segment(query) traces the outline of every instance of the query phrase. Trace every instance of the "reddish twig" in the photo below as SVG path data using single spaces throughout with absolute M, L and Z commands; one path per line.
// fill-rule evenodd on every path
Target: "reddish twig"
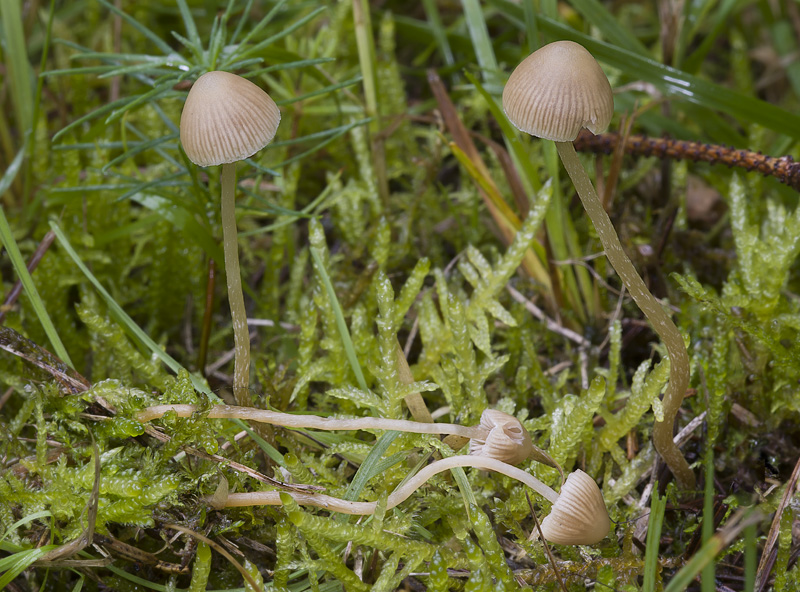
M 28 272 L 32 273 L 36 268 L 52 244 L 55 238 L 55 234 L 51 229 L 44 237 L 31 257 L 27 265 Z M 0 323 L 4 322 L 7 311 L 13 307 L 22 291 L 22 284 L 19 279 L 14 285 L 6 297 L 0 309 Z
M 766 176 L 772 176 L 793 189 L 800 191 L 800 162 L 795 162 L 791 156 L 773 157 L 756 152 L 738 149 L 727 146 L 662 138 L 657 138 L 640 135 L 630 135 L 625 142 L 623 151 L 634 156 L 654 156 L 659 158 L 724 164 L 730 167 L 742 168 L 748 171 L 756 171 Z M 576 150 L 588 152 L 611 154 L 620 142 L 620 134 L 610 133 L 595 135 L 583 130 L 574 143 Z

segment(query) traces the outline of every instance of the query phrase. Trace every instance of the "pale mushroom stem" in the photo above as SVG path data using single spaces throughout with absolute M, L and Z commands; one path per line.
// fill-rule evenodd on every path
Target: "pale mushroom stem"
M 695 476 L 673 439 L 674 420 L 683 400 L 689 382 L 690 364 L 682 336 L 669 316 L 648 289 L 623 249 L 608 215 L 602 205 L 593 185 L 579 159 L 572 142 L 555 142 L 560 157 L 597 232 L 608 259 L 636 303 L 648 319 L 656 332 L 666 346 L 670 362 L 670 378 L 663 400 L 663 421 L 655 421 L 653 436 L 654 445 L 682 489 L 695 489 Z
M 457 424 L 439 423 L 429 423 L 368 417 L 345 419 L 330 418 L 311 415 L 298 415 L 239 406 L 215 405 L 208 410 L 208 419 L 237 419 L 293 428 L 306 428 L 330 431 L 337 430 L 367 430 L 371 429 L 414 433 L 437 434 L 453 434 L 468 438 L 485 438 L 489 430 L 478 426 L 465 426 Z M 201 408 L 193 405 L 169 404 L 149 407 L 137 412 L 136 419 L 142 422 L 147 422 L 161 417 L 168 412 L 173 412 L 180 417 L 189 417 Z
M 234 361 L 233 394 L 238 405 L 247 407 L 251 405 L 249 390 L 250 342 L 242 287 L 238 251 L 238 238 L 235 209 L 236 173 L 235 163 L 222 164 L 221 183 L 222 192 L 221 203 L 221 214 L 225 264 L 228 292 L 234 335 Z
M 522 470 L 492 458 L 469 456 L 457 456 L 437 461 L 425 467 L 387 497 L 387 509 L 391 509 L 402 503 L 434 475 L 440 472 L 457 467 L 470 467 L 497 472 L 518 480 L 528 486 L 554 504 L 559 496 L 555 491 L 528 473 Z M 358 502 L 348 501 L 322 494 L 308 494 L 288 492 L 299 504 L 319 507 L 346 514 L 360 515 L 375 514 L 376 502 Z M 236 493 L 228 495 L 226 500 L 220 503 L 218 507 L 235 507 L 259 505 L 281 505 L 280 491 L 266 491 L 264 492 Z

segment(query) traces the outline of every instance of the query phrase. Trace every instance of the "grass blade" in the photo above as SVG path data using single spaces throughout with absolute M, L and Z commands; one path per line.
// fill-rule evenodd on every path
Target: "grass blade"
M 79 269 L 100 294 L 108 307 L 111 314 L 121 327 L 154 354 L 169 368 L 176 373 L 183 367 L 146 334 L 120 306 L 86 266 L 72 246 L 60 226 L 54 221 L 50 221 L 50 227 L 55 233 L 60 244 Z M 208 388 L 198 376 L 191 374 L 192 382 L 195 388 L 203 392 L 208 392 Z
M 659 549 L 660 537 L 666 505 L 667 496 L 659 497 L 657 487 L 654 487 L 651 501 L 650 514 L 646 542 L 646 552 L 644 564 L 644 577 L 642 589 L 643 592 L 655 592 L 658 569 Z
M 141 33 L 148 39 L 166 55 L 174 53 L 171 47 L 158 35 L 131 16 L 116 7 L 106 0 L 98 0 L 101 4 L 107 8 L 113 13 L 118 15 L 129 24 Z
M 28 58 L 21 12 L 22 3 L 15 0 L 8 1 L 4 0 L 0 4 L 0 20 L 2 24 L 6 65 L 8 71 L 6 75 L 10 90 L 16 118 L 20 131 L 24 133 L 32 128 L 33 116 L 33 73 Z
M 342 340 L 348 360 L 355 375 L 360 388 L 365 391 L 369 391 L 366 381 L 356 355 L 354 346 L 345 320 L 343 311 L 336 295 L 331 281 L 324 264 L 320 251 L 318 247 L 312 246 L 310 250 L 314 263 L 315 268 L 320 277 L 334 311 L 338 331 Z M 323 232 L 320 228 L 319 232 Z
M 483 74 L 484 81 L 491 86 L 502 87 L 503 81 L 489 35 L 483 12 L 479 0 L 461 0 L 467 25 L 477 59 Z
M 597 0 L 572 0 L 571 5 L 584 17 L 585 21 L 598 28 L 604 38 L 629 51 L 641 55 L 649 55 L 649 50 L 631 33 L 629 29 L 621 25 L 615 17 L 610 13 L 606 7 Z
M 57 356 L 74 370 L 74 366 L 48 314 L 22 256 L 5 215 L 4 209 L 0 207 L 0 241 L 4 246 L 11 260 L 13 266 L 19 278 L 39 320 Z M 0 181 L 0 196 L 6 191 L 21 168 L 25 151 L 25 146 L 23 146 Z
M 203 48 L 202 42 L 198 33 L 196 25 L 190 9 L 185 0 L 175 0 L 177 2 L 190 43 L 194 48 L 194 52 L 198 54 L 202 54 Z

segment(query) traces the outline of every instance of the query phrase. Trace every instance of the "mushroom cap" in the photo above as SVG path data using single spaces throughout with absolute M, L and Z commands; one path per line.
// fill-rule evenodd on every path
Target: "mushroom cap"
M 200 166 L 212 166 L 229 163 L 244 159 L 256 153 L 269 143 L 274 137 L 281 119 L 280 111 L 268 94 L 255 84 L 237 75 L 221 71 L 212 71 L 203 75 L 195 81 L 186 100 L 181 116 L 180 129 L 181 142 L 187 155 L 191 161 Z
M 520 63 L 512 73 L 504 89 L 502 97 L 503 109 L 513 125 L 522 131 L 535 136 L 561 142 L 573 141 L 584 126 L 595 134 L 604 131 L 610 123 L 614 110 L 613 95 L 609 81 L 594 57 L 583 46 L 571 41 L 557 41 L 541 47 Z
M 542 534 L 547 541 L 557 544 L 571 545 L 580 544 L 585 545 L 594 544 L 602 540 L 610 532 L 610 519 L 601 492 L 594 479 L 580 469 L 570 474 L 562 487 L 557 501 L 553 504 L 550 514 L 544 518 L 541 524 Z
M 470 446 L 470 455 L 490 457 L 512 465 L 518 464 L 528 457 L 533 447 L 530 435 L 517 418 L 498 410 L 486 409 L 481 416 L 480 427 L 487 431 L 486 436 L 482 438 L 472 438 Z

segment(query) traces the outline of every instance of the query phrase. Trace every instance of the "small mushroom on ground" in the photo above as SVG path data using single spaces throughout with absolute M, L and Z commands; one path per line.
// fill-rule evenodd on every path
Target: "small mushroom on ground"
M 552 513 L 541 523 L 546 540 L 561 544 L 592 544 L 602 539 L 609 531 L 610 523 L 599 488 L 589 476 L 579 470 L 569 475 L 559 494 L 527 472 L 510 464 L 521 462 L 530 456 L 536 459 L 538 449 L 532 444 L 529 433 L 515 417 L 496 410 L 484 410 L 479 426 L 464 426 L 456 424 L 420 422 L 367 417 L 348 419 L 329 418 L 309 415 L 295 415 L 246 407 L 216 405 L 204 410 L 209 418 L 241 419 L 289 427 L 328 430 L 344 430 L 373 429 L 432 434 L 454 434 L 471 439 L 470 453 L 438 460 L 426 466 L 388 496 L 387 509 L 393 508 L 404 501 L 436 474 L 457 467 L 469 467 L 501 473 L 527 485 L 553 504 Z M 314 506 L 341 513 L 357 515 L 374 514 L 377 502 L 360 502 L 344 500 L 327 495 L 290 491 L 289 495 L 299 504 Z M 219 491 L 209 498 L 209 503 L 216 508 L 282 504 L 279 491 L 228 493 Z M 188 417 L 202 409 L 198 406 L 169 404 L 145 408 L 136 414 L 136 420 L 147 422 L 171 412 L 181 417 Z M 555 462 L 542 453 L 548 465 Z M 573 523 L 567 520 L 570 514 L 574 515 Z
M 538 449 L 532 445 L 530 435 L 517 418 L 503 412 L 489 409 L 484 411 L 479 426 L 465 426 L 457 424 L 420 422 L 369 417 L 346 419 L 333 418 L 310 415 L 298 415 L 238 406 L 216 405 L 207 409 L 207 418 L 212 419 L 237 419 L 295 428 L 307 428 L 330 431 L 337 430 L 389 430 L 412 433 L 429 434 L 453 434 L 472 440 L 470 454 L 491 457 L 507 463 L 518 464 Z M 150 407 L 140 410 L 136 415 L 137 421 L 148 422 L 171 412 L 180 417 L 188 417 L 202 409 L 198 406 L 190 405 L 168 404 Z
M 610 531 L 610 519 L 600 491 L 595 481 L 583 471 L 577 470 L 568 475 L 550 512 L 543 520 L 541 526 L 543 536 L 549 542 L 566 545 L 583 544 L 594 544 L 602 540 Z
M 653 437 L 654 446 L 676 478 L 679 486 L 684 489 L 694 489 L 694 475 L 673 439 L 674 420 L 688 386 L 690 364 L 682 336 L 664 309 L 651 293 L 623 249 L 616 232 L 572 144 L 581 128 L 585 127 L 594 133 L 602 132 L 608 125 L 613 115 L 613 94 L 607 78 L 597 62 L 585 48 L 571 41 L 558 41 L 542 47 L 520 63 L 511 75 L 503 91 L 503 108 L 511 123 L 526 133 L 554 141 L 559 155 L 594 226 L 608 258 L 623 283 L 666 347 L 670 362 L 670 379 L 663 401 L 663 420 L 655 422 Z
M 221 204 L 225 266 L 235 345 L 233 389 L 236 402 L 241 405 L 249 405 L 249 376 L 250 342 L 240 274 L 235 209 L 236 173 L 235 163 L 255 154 L 274 139 L 280 120 L 280 111 L 269 95 L 256 85 L 241 77 L 227 72 L 213 71 L 205 74 L 195 81 L 185 102 L 180 123 L 180 137 L 184 150 L 191 161 L 202 167 L 222 165 L 221 182 L 222 193 Z

